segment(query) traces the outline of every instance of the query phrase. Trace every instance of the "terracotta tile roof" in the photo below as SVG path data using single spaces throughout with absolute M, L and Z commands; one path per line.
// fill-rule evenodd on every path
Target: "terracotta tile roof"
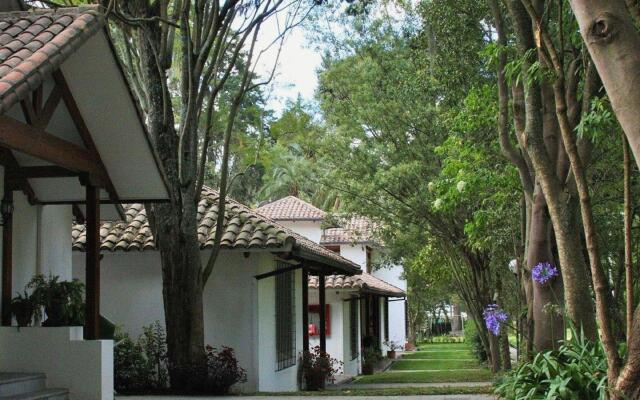
M 104 16 L 100 6 L 84 6 L 72 8 L 64 8 L 18 12 L 8 12 L 0 13 L 0 114 L 4 113 L 34 90 L 78 48 L 104 25 Z
M 301 221 L 322 221 L 325 217 L 325 212 L 309 203 L 302 200 L 294 196 L 289 196 L 264 205 L 258 208 L 257 211 L 266 216 L 274 220 Z
M 348 218 L 339 218 L 339 223 L 340 227 L 324 229 L 321 239 L 321 244 L 326 245 L 334 244 L 367 243 L 374 243 L 374 231 L 376 227 L 375 223 L 367 217 L 359 216 L 355 216 Z
M 325 285 L 326 289 L 353 289 L 358 291 L 369 292 L 392 297 L 404 297 L 406 294 L 403 290 L 380 279 L 368 273 L 363 273 L 355 276 L 335 275 L 325 276 Z M 312 289 L 318 289 L 318 276 L 309 276 L 309 287 Z
M 302 258 L 314 261 L 340 269 L 348 273 L 359 273 L 360 269 L 358 265 L 265 217 L 228 197 L 225 209 L 226 225 L 221 244 L 222 248 L 239 250 L 260 249 L 272 251 L 285 250 L 289 247 Z M 155 249 L 154 240 L 144 206 L 140 204 L 124 205 L 126 221 L 103 221 L 100 232 L 102 251 L 142 251 Z M 198 208 L 198 238 L 202 249 L 209 248 L 213 245 L 217 215 L 218 192 L 205 187 Z M 86 243 L 86 232 L 85 225 L 73 224 L 72 229 L 73 250 L 83 251 Z

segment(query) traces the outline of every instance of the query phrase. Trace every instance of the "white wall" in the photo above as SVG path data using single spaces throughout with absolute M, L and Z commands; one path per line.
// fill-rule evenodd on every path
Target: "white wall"
M 205 343 L 215 347 L 228 346 L 234 348 L 241 366 L 247 370 L 248 381 L 237 389 L 244 391 L 288 391 L 297 389 L 297 366 L 276 373 L 275 338 L 275 278 L 268 278 L 257 282 L 253 276 L 275 269 L 275 263 L 272 254 L 252 252 L 247 259 L 241 252 L 221 252 L 212 275 L 206 286 L 204 296 Z M 154 251 L 105 253 L 101 263 L 102 290 L 101 295 L 101 313 L 115 323 L 122 326 L 134 339 L 142 333 L 142 327 L 159 320 L 164 327 L 164 310 L 162 294 L 162 274 L 159 253 Z M 296 324 L 298 353 L 302 351 L 301 272 L 296 272 Z M 85 253 L 73 252 L 73 276 L 84 280 Z M 207 260 L 209 252 L 202 252 L 203 262 Z
M 359 307 L 360 301 L 356 300 L 354 304 L 348 301 L 343 303 L 343 320 L 342 325 L 343 327 L 342 334 L 344 338 L 343 347 L 343 352 L 344 374 L 348 376 L 355 376 L 360 373 L 361 357 L 360 351 L 361 345 L 360 316 Z M 350 307 L 352 306 L 357 307 L 357 335 L 356 348 L 357 354 L 356 358 L 352 359 L 351 354 L 350 331 L 351 327 L 350 322 Z
M 406 305 L 405 301 L 392 301 L 395 299 L 389 298 L 389 340 L 394 342 L 399 345 L 403 346 L 406 342 L 406 313 L 405 311 Z M 405 291 L 407 290 L 407 283 L 403 276 L 403 267 L 400 265 L 393 265 L 391 266 L 377 269 L 372 271 L 372 275 L 385 281 Z M 374 259 L 381 256 L 379 250 L 374 249 L 373 255 Z
M 15 191 L 14 196 L 13 233 L 13 290 L 12 297 L 18 292 L 22 292 L 25 286 L 37 272 L 37 251 L 38 225 L 37 220 L 38 210 L 38 206 L 33 206 L 29 204 L 27 198 L 21 192 Z M 67 226 L 70 235 L 71 220 Z
M 113 400 L 113 342 L 109 340 L 86 341 L 82 340 L 82 327 L 25 327 L 21 328 L 9 327 L 0 327 L 0 366 L 0 370 L 12 372 L 38 372 L 46 374 L 48 387 L 66 388 L 70 390 L 70 399 L 75 400 Z M 6 351 L 11 349 L 16 351 Z
M 362 271 L 366 271 L 366 246 L 359 244 L 352 245 L 348 244 L 349 245 L 340 245 L 340 255 L 353 262 L 357 264 L 361 267 Z
M 360 326 L 358 322 L 358 337 L 357 347 L 358 357 L 352 361 L 351 357 L 350 336 L 349 312 L 350 302 L 346 300 L 358 293 L 352 290 L 338 290 L 326 289 L 326 302 L 330 307 L 331 319 L 330 317 L 331 326 L 330 333 L 326 339 L 327 352 L 331 357 L 336 359 L 343 363 L 343 374 L 353 376 L 357 375 L 359 370 Z M 315 305 L 319 304 L 319 297 L 317 289 L 309 289 L 309 305 Z M 312 336 L 310 339 L 310 347 L 314 347 L 319 345 L 319 336 Z M 359 322 L 360 315 L 358 311 L 358 320 Z
M 321 237 L 322 236 L 321 221 L 278 221 L 278 223 L 311 240 L 316 243 L 320 243 Z
M 73 221 L 72 209 L 72 205 L 48 205 L 39 207 L 39 244 L 36 262 L 38 272 L 48 275 L 60 276 L 60 280 L 68 280 L 72 279 L 72 240 L 70 227 Z
M 298 390 L 298 360 L 295 365 L 282 370 L 277 370 L 276 341 L 275 337 L 276 333 L 275 278 L 266 278 L 258 282 L 258 337 L 259 379 L 258 390 L 266 392 L 293 391 Z M 303 350 L 302 343 L 303 339 L 302 328 L 302 270 L 295 270 L 295 304 L 296 354 L 299 356 Z M 268 272 L 275 269 L 275 262 L 263 262 L 260 266 L 260 273 Z

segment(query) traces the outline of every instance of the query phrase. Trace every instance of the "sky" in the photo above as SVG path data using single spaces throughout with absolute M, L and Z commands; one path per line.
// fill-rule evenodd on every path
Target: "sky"
M 268 106 L 278 114 L 283 110 L 288 100 L 295 100 L 300 94 L 304 100 L 312 100 L 317 83 L 317 77 L 316 72 L 321 64 L 321 55 L 310 46 L 305 36 L 308 34 L 303 27 L 299 26 L 288 32 L 279 57 L 273 81 L 266 91 L 268 95 Z M 264 49 L 278 36 L 279 28 L 282 24 L 282 18 L 269 18 L 263 25 L 260 31 L 256 49 Z M 256 65 L 256 72 L 263 77 L 269 76 L 276 61 L 278 46 L 274 45 L 262 54 Z

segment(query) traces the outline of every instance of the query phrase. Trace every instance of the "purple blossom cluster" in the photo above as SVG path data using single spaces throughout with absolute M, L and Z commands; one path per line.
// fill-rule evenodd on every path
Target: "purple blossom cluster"
M 485 309 L 483 315 L 487 329 L 495 336 L 497 336 L 500 334 L 501 324 L 506 322 L 508 318 L 508 314 L 503 310 L 496 304 L 489 304 Z
M 558 269 L 548 262 L 540 262 L 533 267 L 532 272 L 532 276 L 533 280 L 539 284 L 544 284 L 553 278 L 559 275 Z

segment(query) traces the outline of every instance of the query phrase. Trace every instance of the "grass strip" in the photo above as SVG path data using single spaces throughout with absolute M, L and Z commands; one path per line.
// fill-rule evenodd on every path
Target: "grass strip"
M 480 387 L 436 387 L 414 388 L 397 388 L 375 389 L 356 389 L 328 390 L 316 392 L 293 392 L 271 393 L 257 393 L 254 395 L 261 396 L 283 397 L 292 396 L 362 396 L 366 397 L 387 396 L 410 396 L 433 395 L 452 395 L 475 394 L 488 394 L 492 393 L 492 387 L 488 385 Z
M 492 380 L 492 373 L 487 369 L 477 369 L 473 370 L 462 370 L 458 371 L 454 370 L 430 371 L 415 371 L 407 372 L 403 371 L 395 372 L 384 372 L 361 377 L 355 380 L 354 384 L 387 383 L 436 383 L 459 382 L 479 382 Z
M 455 360 L 400 360 L 393 363 L 391 367 L 392 370 L 439 370 L 462 369 L 469 369 L 478 368 L 479 366 L 478 362 L 473 361 Z

